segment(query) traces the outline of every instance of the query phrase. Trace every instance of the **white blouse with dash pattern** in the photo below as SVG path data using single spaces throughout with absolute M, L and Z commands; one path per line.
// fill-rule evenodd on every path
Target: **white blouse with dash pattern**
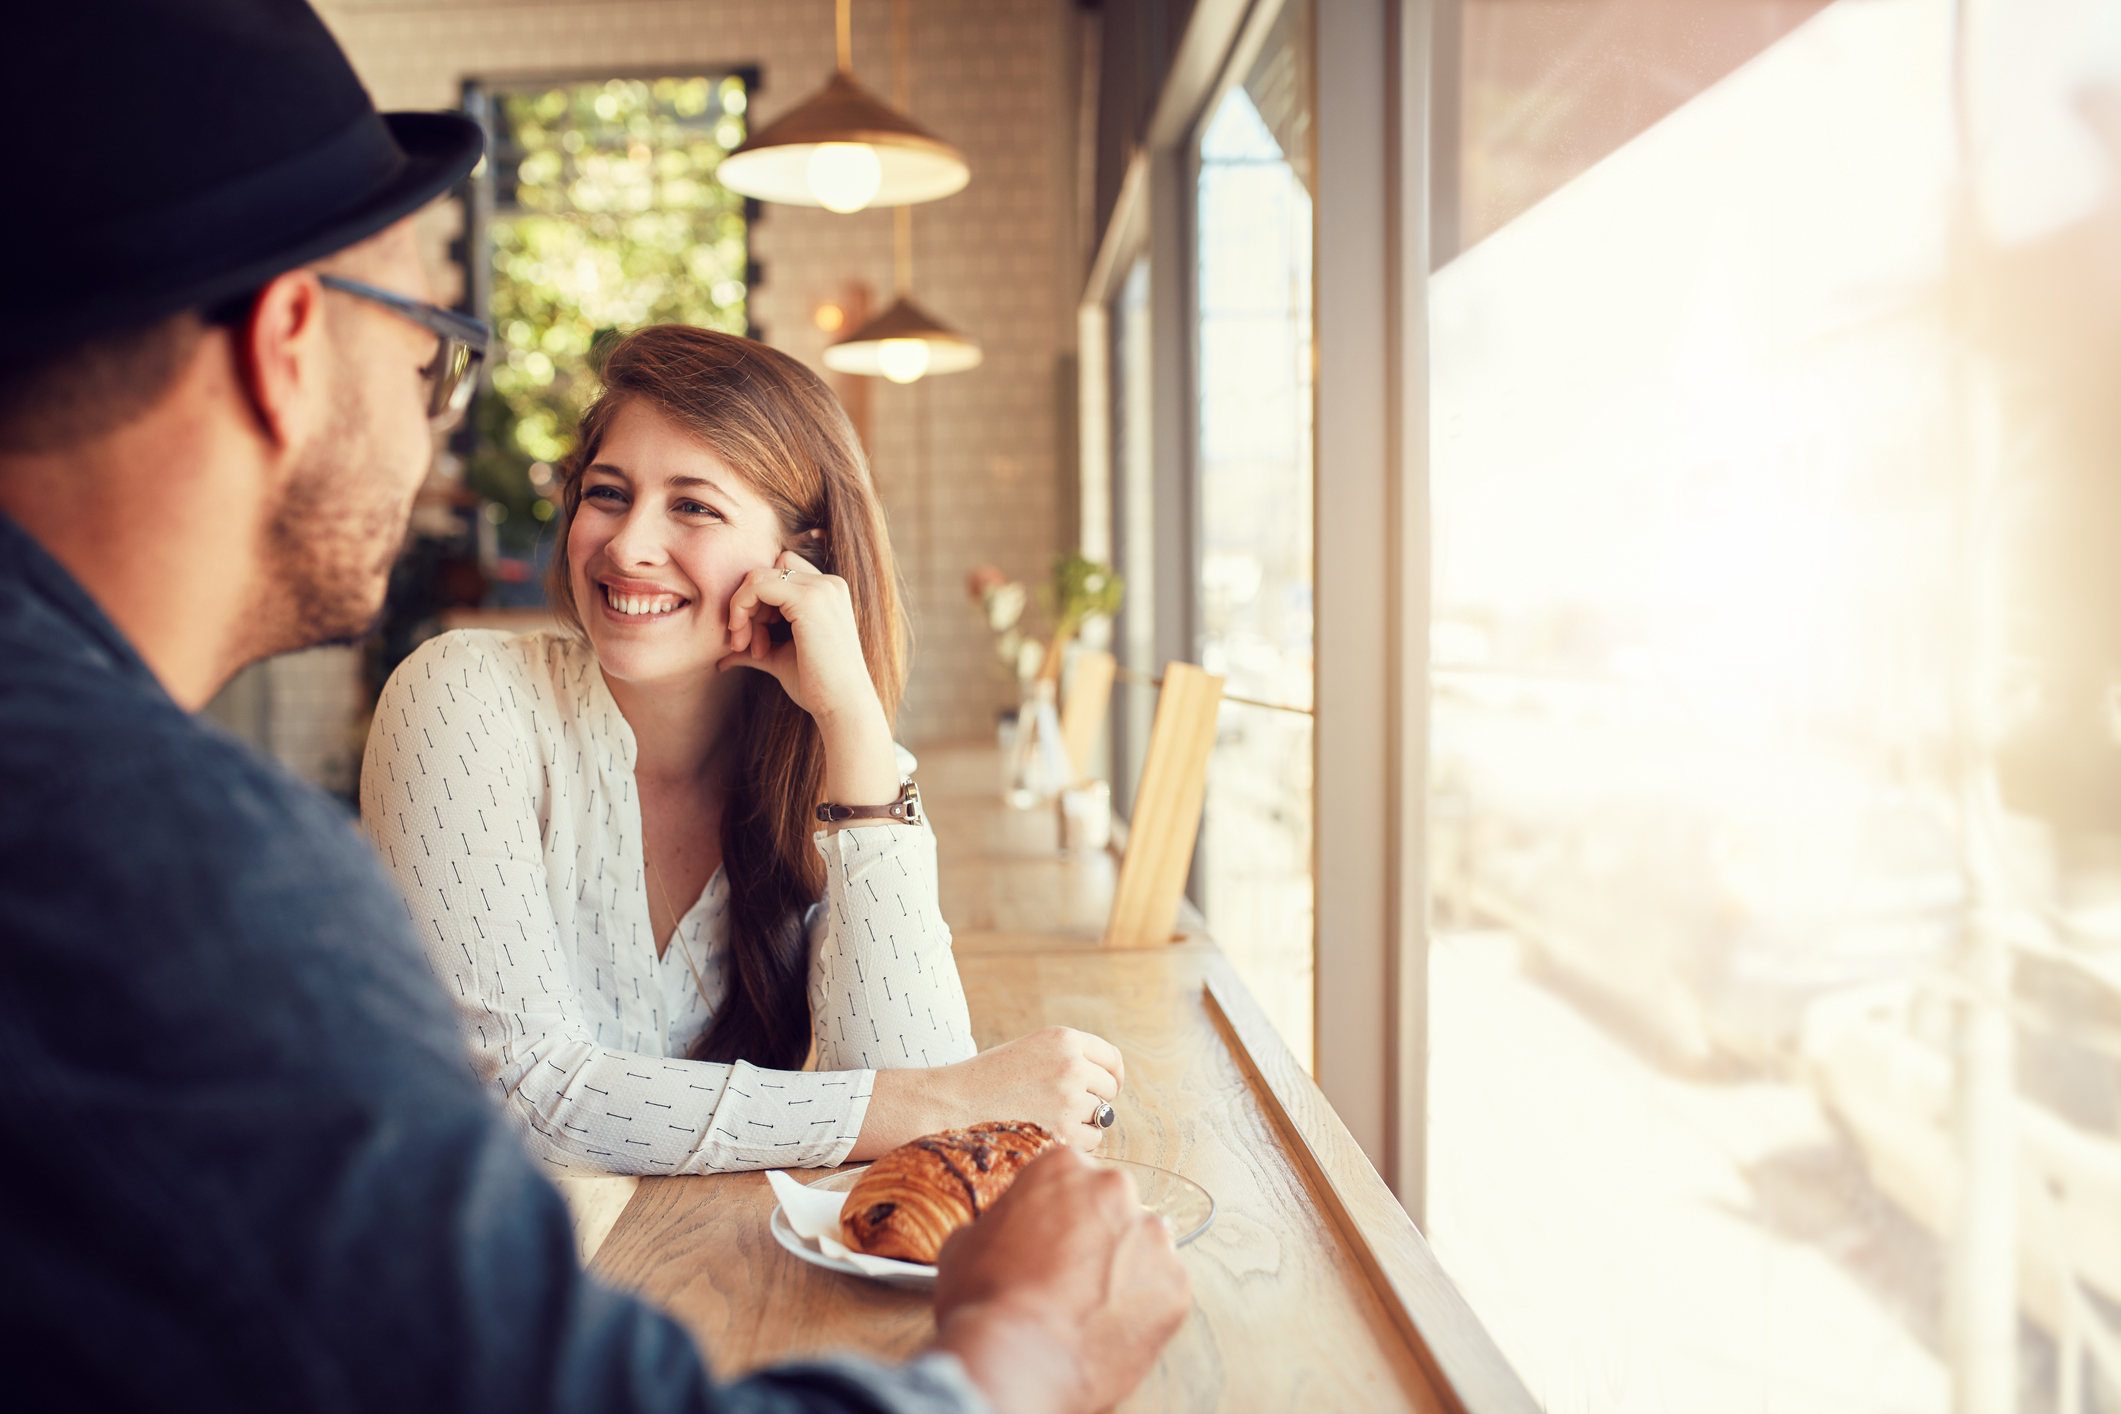
M 493 1085 L 532 1152 L 560 1171 L 655 1175 L 839 1164 L 859 1133 L 878 1069 L 947 1065 L 975 1054 L 966 1004 L 937 900 L 934 838 L 926 826 L 868 826 L 813 836 L 826 865 L 826 894 L 806 915 L 816 1070 L 791 1072 L 684 1059 L 725 997 L 727 879 L 718 869 L 658 959 L 649 918 L 634 771 L 637 744 L 585 640 L 565 634 L 456 631 L 426 642 L 390 678 L 370 729 L 361 781 L 362 822 L 393 873 L 440 981 L 456 1002 L 477 1077 Z

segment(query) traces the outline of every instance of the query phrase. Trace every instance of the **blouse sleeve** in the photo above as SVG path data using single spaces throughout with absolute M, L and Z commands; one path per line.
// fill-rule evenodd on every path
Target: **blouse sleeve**
M 491 1085 L 533 1154 L 562 1170 L 649 1175 L 836 1164 L 858 1136 L 874 1082 L 873 1071 L 785 1072 L 648 1055 L 597 1044 L 555 926 L 533 782 L 542 777 L 534 743 L 504 707 L 509 687 L 496 680 L 492 649 L 455 635 L 429 641 L 395 673 L 382 694 L 369 736 L 361 781 L 362 822 L 391 871 L 439 980 L 455 1003 L 476 1076 Z
M 935 838 L 925 822 L 919 826 L 888 825 L 853 827 L 813 836 L 826 863 L 827 894 L 812 915 L 811 1004 L 819 1070 L 873 1070 L 944 1066 L 976 1054 L 964 993 L 951 950 L 951 934 L 939 911 Z

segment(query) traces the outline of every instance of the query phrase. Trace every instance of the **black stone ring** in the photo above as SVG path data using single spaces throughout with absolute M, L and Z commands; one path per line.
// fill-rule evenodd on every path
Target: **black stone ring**
M 1116 1112 L 1110 1103 L 1101 1101 L 1093 1117 L 1093 1122 L 1100 1128 L 1110 1128 L 1116 1120 Z

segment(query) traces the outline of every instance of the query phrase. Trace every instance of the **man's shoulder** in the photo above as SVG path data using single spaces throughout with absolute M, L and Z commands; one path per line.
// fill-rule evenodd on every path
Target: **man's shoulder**
M 207 722 L 138 693 L 128 700 L 122 683 L 108 692 L 11 694 L 0 706 L 0 890 L 0 929 L 29 977 L 47 978 L 41 1004 L 87 1020 L 102 1011 L 122 1012 L 150 1031 L 175 1016 L 207 1017 L 231 1036 L 271 1029 L 274 1008 L 341 1016 L 365 1009 L 445 1055 L 454 1040 L 400 900 L 345 807 Z M 11 993 L 10 1007 L 29 1004 L 29 993 Z
M 167 776 L 258 777 L 261 785 L 273 772 L 272 764 L 231 737 L 181 709 L 162 693 L 87 659 L 56 653 L 13 658 L 0 667 L 0 767 L 17 791 L 118 791 L 146 795 L 150 784 L 167 785 Z
M 160 892 L 175 892 L 196 906 L 275 880 L 305 879 L 318 894 L 361 893 L 378 877 L 346 809 L 230 735 L 122 679 L 84 673 L 50 675 L 29 683 L 9 675 L 0 694 L 0 774 L 9 784 L 0 795 L 0 851 L 13 861 L 0 883 L 10 895 L 65 893 L 139 906 Z
M 362 891 L 374 871 L 344 809 L 259 753 L 177 705 L 122 643 L 100 636 L 91 612 L 46 586 L 41 591 L 18 575 L 0 578 L 0 825 L 0 902 L 10 930 L 37 930 L 85 912 L 108 923 L 147 907 L 159 893 L 195 909 L 218 897 L 218 912 L 235 912 L 231 901 L 266 875 L 309 878 L 318 892 Z
M 362 856 L 346 856 L 346 846 L 359 847 L 346 810 L 242 742 L 170 704 L 134 704 L 112 694 L 61 690 L 36 693 L 36 702 L 0 703 L 0 770 L 10 785 L 0 811 L 0 848 L 27 848 L 87 873 L 130 873 L 143 877 L 214 866 L 217 878 L 234 878 L 301 858 L 321 872 L 317 884 L 359 876 Z

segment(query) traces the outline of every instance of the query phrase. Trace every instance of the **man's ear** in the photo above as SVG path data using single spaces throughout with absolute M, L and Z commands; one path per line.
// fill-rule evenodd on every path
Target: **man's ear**
M 235 346 L 244 386 L 262 433 L 281 449 L 299 443 L 328 412 L 330 367 L 321 284 L 313 272 L 299 269 L 282 274 L 265 285 L 253 303 L 247 319 L 236 330 Z

